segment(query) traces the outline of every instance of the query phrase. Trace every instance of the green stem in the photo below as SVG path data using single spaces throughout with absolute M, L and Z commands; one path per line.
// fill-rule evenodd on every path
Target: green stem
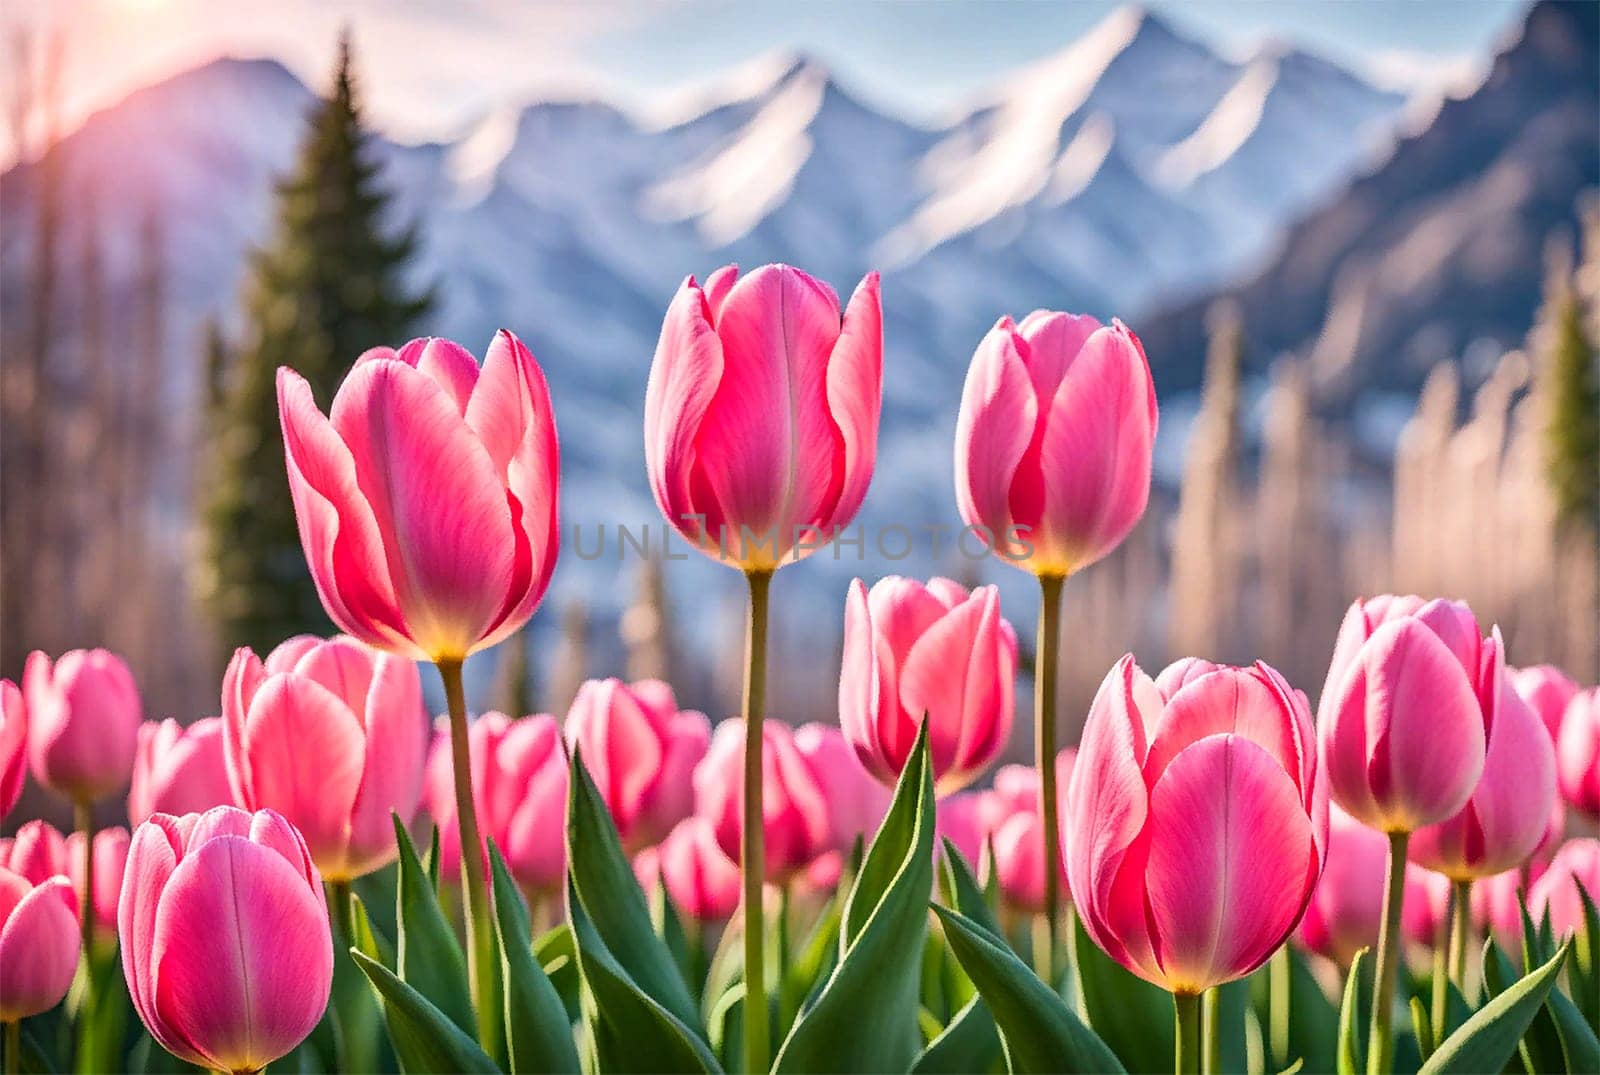
M 1206 1075 L 1221 1075 L 1221 1033 L 1220 1018 L 1221 999 L 1218 987 L 1214 987 L 1204 992 L 1202 1000 L 1203 1034 L 1203 1070 Z
M 18 1075 L 21 1069 L 20 1058 L 21 1049 L 20 1026 L 20 1020 L 13 1020 L 4 1023 L 4 1069 L 5 1075 Z
M 744 921 L 744 971 L 745 993 L 743 1008 L 745 1068 L 754 1075 L 768 1071 L 769 1027 L 764 961 L 764 855 L 762 733 L 765 704 L 766 644 L 770 571 L 747 571 L 749 598 L 746 644 L 746 670 L 742 708 L 745 727 L 742 854 Z
M 1066 576 L 1040 576 L 1041 600 L 1035 661 L 1035 718 L 1036 764 L 1039 773 L 1045 872 L 1044 913 L 1047 925 L 1047 947 L 1039 967 L 1040 976 L 1053 990 L 1056 986 L 1054 967 L 1059 944 L 1060 892 L 1059 876 L 1061 869 L 1055 757 L 1057 752 L 1056 704 L 1058 676 L 1061 596 Z
M 1175 1029 L 1175 1075 L 1197 1075 L 1201 1070 L 1201 999 L 1199 994 L 1187 993 L 1174 993 Z
M 80 801 L 74 804 L 75 827 L 82 836 L 83 850 L 82 890 L 79 894 L 82 953 L 86 962 L 91 958 L 95 919 L 94 906 L 94 879 L 93 875 L 94 859 L 93 847 L 94 837 L 94 823 L 92 809 L 89 803 Z M 92 985 L 92 974 L 85 979 Z
M 1464 998 L 1468 996 L 1466 977 L 1468 951 L 1472 944 L 1471 931 L 1471 880 L 1455 880 L 1452 884 L 1452 901 L 1451 928 L 1448 961 L 1449 980 L 1458 988 Z
M 495 958 L 493 949 L 494 941 L 490 920 L 487 880 L 475 810 L 471 772 L 468 718 L 464 694 L 461 659 L 441 659 L 436 662 L 445 690 L 450 721 L 453 770 L 463 881 L 466 903 L 467 954 L 473 1004 L 477 1016 L 480 1043 L 491 1056 L 498 1052 L 493 1042 L 495 1021 L 490 1008 L 494 995 Z
M 1401 929 L 1408 832 L 1389 833 L 1390 854 L 1387 866 L 1384 913 L 1379 936 L 1367 1057 L 1367 1075 L 1387 1075 L 1392 1070 L 1394 1045 L 1392 1027 L 1395 987 L 1402 942 Z
M 357 942 L 351 885 L 347 880 L 328 882 L 330 914 L 335 927 L 347 946 L 355 946 Z
M 1273 1070 L 1282 1070 L 1289 1065 L 1292 986 L 1292 956 L 1287 942 L 1275 952 L 1268 965 L 1269 1025 L 1269 1048 Z

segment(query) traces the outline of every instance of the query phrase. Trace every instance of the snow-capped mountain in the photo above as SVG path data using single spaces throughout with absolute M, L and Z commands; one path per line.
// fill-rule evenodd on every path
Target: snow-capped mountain
M 429 330 L 480 346 L 502 324 L 526 336 L 548 371 L 562 429 L 609 432 L 564 438 L 564 517 L 582 526 L 622 518 L 654 523 L 637 436 L 645 379 L 665 303 L 683 277 L 728 263 L 794 262 L 847 292 L 868 268 L 883 268 L 887 351 L 883 431 L 869 521 L 955 524 L 948 448 L 970 349 L 998 315 L 1047 306 L 1136 318 L 1156 300 L 1216 284 L 1266 250 L 1299 211 L 1346 180 L 1403 102 L 1326 62 L 1279 46 L 1237 63 L 1137 9 L 1124 9 L 1061 52 L 1005 78 L 969 112 L 940 129 L 925 129 L 869 107 L 815 59 L 788 54 L 760 58 L 667 115 L 635 115 L 594 99 L 501 107 L 449 144 L 405 145 L 374 138 L 400 222 L 418 220 L 424 240 L 415 277 L 436 283 L 441 303 Z M 291 166 L 313 92 L 273 61 L 220 60 L 139 92 L 91 119 L 56 148 L 68 213 L 60 239 L 63 353 L 70 353 L 75 272 L 91 233 L 103 244 L 110 291 L 125 300 L 137 269 L 140 228 L 158 219 L 167 273 L 174 415 L 191 415 L 203 318 L 235 320 L 248 252 L 270 229 L 272 180 Z M 0 315 L 16 316 L 28 301 L 35 164 L 11 169 L 0 183 Z M 614 565 L 566 559 L 559 582 L 623 596 Z

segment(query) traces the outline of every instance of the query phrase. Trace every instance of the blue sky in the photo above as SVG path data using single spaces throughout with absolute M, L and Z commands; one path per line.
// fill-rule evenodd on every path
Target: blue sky
M 829 64 L 846 84 L 877 105 L 917 119 L 949 113 L 1012 68 L 1062 48 L 1119 6 L 1099 0 L 1063 3 L 961 0 L 881 2 L 695 0 L 532 4 L 478 0 L 367 0 L 11 0 L 0 15 L 0 31 L 20 25 L 58 27 L 66 43 L 64 116 L 67 126 L 138 87 L 222 54 L 277 57 L 310 82 L 325 78 L 339 26 L 355 27 L 369 112 L 386 131 L 411 140 L 445 136 L 493 107 L 555 93 L 581 92 L 639 106 L 654 103 L 669 88 L 705 83 L 745 60 L 776 49 L 805 50 Z M 1241 52 L 1268 36 L 1285 38 L 1345 62 L 1390 84 L 1435 85 L 1487 57 L 1524 8 L 1521 0 L 1413 0 L 1397 3 L 1356 0 L 1282 0 L 1274 3 L 1193 1 L 1150 5 L 1177 26 L 1230 52 Z

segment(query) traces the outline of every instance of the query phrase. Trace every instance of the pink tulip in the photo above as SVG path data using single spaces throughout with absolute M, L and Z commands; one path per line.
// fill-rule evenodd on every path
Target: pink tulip
M 26 745 L 27 741 L 27 720 L 26 709 L 20 689 L 9 680 L 0 680 L 0 819 L 8 814 L 19 799 L 24 785 L 27 767 Z
M 1553 665 L 1539 665 L 1520 669 L 1507 668 L 1507 675 L 1516 691 L 1538 715 L 1548 730 L 1552 742 L 1558 741 L 1563 715 L 1568 704 L 1579 691 L 1579 685 Z
M 692 773 L 706 752 L 710 736 L 710 723 L 703 713 L 679 710 L 671 687 L 656 679 L 627 685 L 614 678 L 583 683 L 564 722 L 567 745 L 577 748 L 610 811 L 624 844 L 635 848 L 658 842 L 693 809 Z
M 66 839 L 58 830 L 42 819 L 34 819 L 23 824 L 12 838 L 0 841 L 0 865 L 22 876 L 32 885 L 39 885 L 54 875 L 69 875 Z
M 548 893 L 558 890 L 565 875 L 565 814 L 568 789 L 567 761 L 555 717 L 543 714 L 513 721 L 501 713 L 491 712 L 479 716 L 470 727 L 469 746 L 474 800 L 482 839 L 494 839 L 514 878 L 528 891 Z M 460 877 L 460 839 L 456 821 L 456 805 L 449 729 L 442 726 L 436 735 L 427 766 L 426 797 L 428 809 L 438 827 L 441 855 L 441 877 L 456 882 Z
M 1365 826 L 1335 805 L 1329 809 L 1329 833 L 1325 865 L 1297 933 L 1299 941 L 1307 948 L 1345 967 L 1360 948 L 1376 948 L 1382 919 L 1389 841 L 1380 833 Z M 1439 896 L 1448 901 L 1448 882 L 1416 865 L 1407 863 L 1402 929 L 1418 945 L 1432 947 L 1447 909 L 1436 905 Z
M 118 928 L 123 967 L 134 1008 L 156 1042 L 182 1060 L 222 1072 L 257 1072 L 295 1048 L 319 1022 L 328 1003 L 333 972 L 333 948 L 321 878 L 300 833 L 281 815 L 269 809 L 251 813 L 223 805 L 199 815 L 154 815 L 134 832 L 118 912 Z
M 27 659 L 22 685 L 28 716 L 28 747 L 33 777 L 46 787 L 78 803 L 90 803 L 126 786 L 132 768 L 141 716 L 141 702 L 132 676 L 122 659 L 104 649 L 70 651 L 53 663 L 43 652 L 35 651 Z
M 782 884 L 824 852 L 835 850 L 825 783 L 796 746 L 791 728 L 778 720 L 768 720 L 763 724 L 762 779 L 766 879 Z M 693 781 L 697 813 L 709 820 L 719 845 L 728 857 L 738 862 L 741 855 L 744 721 L 732 718 L 717 725 L 708 752 L 695 771 Z
M 1387 833 L 1409 832 L 1450 819 L 1468 805 L 1485 769 L 1486 723 L 1479 687 L 1492 710 L 1501 696 L 1501 658 L 1498 644 L 1487 654 L 1472 612 L 1458 603 L 1386 596 L 1353 604 L 1341 627 L 1320 704 L 1320 752 L 1332 799 L 1363 824 Z M 1540 821 L 1548 806 L 1540 804 Z
M 59 875 L 34 883 L 16 872 L 0 866 L 0 1023 L 10 1023 L 47 1011 L 62 1001 L 73 981 L 79 961 L 80 936 L 71 884 L 67 878 Z
M 741 894 L 741 875 L 738 865 L 726 855 L 719 845 L 711 823 L 702 817 L 690 817 L 680 822 L 660 845 L 657 851 L 660 874 L 670 897 L 682 912 L 699 921 L 726 921 L 738 907 Z
M 139 729 L 138 747 L 128 799 L 129 823 L 136 826 L 156 812 L 180 815 L 234 802 L 225 759 L 223 720 L 219 717 L 207 717 L 185 727 L 171 717 L 161 722 L 147 721 Z
M 1559 938 L 1580 930 L 1583 925 L 1583 908 L 1577 885 L 1581 884 L 1592 900 L 1600 903 L 1600 839 L 1592 838 L 1571 839 L 1559 849 L 1547 869 L 1530 888 L 1528 895 L 1529 910 L 1535 921 L 1541 921 L 1548 913 L 1554 934 Z
M 987 824 L 989 792 L 985 791 L 965 791 L 946 797 L 937 803 L 937 830 L 941 848 L 945 839 L 949 839 L 974 871 L 982 870 L 984 849 L 990 833 Z
M 1554 751 L 1544 724 L 1504 678 L 1501 639 L 1497 630 L 1484 642 L 1476 691 L 1487 741 L 1483 772 L 1465 806 L 1447 821 L 1417 829 L 1408 845 L 1411 859 L 1454 880 L 1473 880 L 1502 872 L 1523 863 L 1534 851 L 1546 833 L 1556 799 Z
M 114 938 L 117 930 L 117 907 L 130 846 L 130 837 L 127 828 L 116 827 L 97 830 L 93 843 L 93 891 L 87 902 L 92 906 L 96 933 Z M 76 831 L 66 836 L 65 847 L 67 871 L 81 901 L 84 891 L 84 835 Z
M 1252 668 L 1219 668 L 1189 680 L 1168 698 L 1127 655 L 1108 674 L 1089 712 L 1068 792 L 1065 851 L 1073 898 L 1089 936 L 1124 967 L 1174 993 L 1193 994 L 1250 973 L 1280 946 L 1299 921 L 1321 872 L 1328 836 L 1326 805 L 1319 778 L 1309 710 L 1278 673 L 1260 662 Z
M 957 503 L 964 521 L 979 532 L 1002 557 L 1040 576 L 1063 576 L 1103 558 L 1125 538 L 1143 514 L 1148 499 L 1158 408 L 1149 367 L 1138 338 L 1117 320 L 1105 328 L 1094 317 L 1039 310 L 1018 324 L 1004 316 L 979 344 L 966 379 L 956 433 L 955 463 Z
M 829 286 L 787 265 L 766 265 L 741 278 L 735 265 L 718 269 L 701 288 L 691 276 L 681 285 L 666 314 L 648 382 L 645 406 L 645 455 L 651 487 L 662 514 L 690 543 L 714 558 L 745 570 L 770 570 L 814 552 L 854 518 L 865 496 L 874 466 L 881 396 L 882 320 L 878 275 L 870 272 L 857 288 L 841 318 L 838 298 Z
M 851 748 L 838 728 L 818 723 L 809 723 L 794 730 L 794 745 L 820 781 L 829 808 L 830 844 L 836 852 L 850 852 L 858 836 L 870 841 L 883 820 L 892 796 L 891 791 L 862 769 Z
M 330 880 L 347 880 L 364 875 L 393 860 L 397 854 L 391 812 L 408 822 L 418 806 L 427 746 L 427 727 L 417 667 L 409 660 L 373 650 L 352 638 L 299 636 L 281 643 L 263 663 L 248 647 L 237 650 L 224 676 L 222 702 L 225 758 L 235 800 L 251 810 L 277 809 L 302 833 L 322 874 Z
M 1017 646 L 1014 630 L 1001 616 L 998 588 L 986 585 L 970 592 L 949 579 L 935 578 L 927 584 L 891 575 L 874 584 L 869 592 L 861 580 L 853 581 L 846 602 L 842 667 L 839 692 L 840 722 L 862 765 L 882 782 L 892 787 L 904 765 L 925 714 L 928 720 L 930 752 L 938 794 L 944 795 L 968 785 L 990 765 L 1008 742 L 1014 710 L 1013 691 Z
M 340 629 L 390 653 L 427 661 L 458 660 L 507 638 L 528 621 L 546 589 L 557 557 L 558 444 L 545 377 L 527 347 L 503 329 L 491 343 L 481 370 L 469 351 L 445 339 L 416 339 L 397 351 L 377 347 L 361 355 L 339 389 L 327 418 L 319 411 L 309 385 L 291 369 L 278 370 L 278 398 L 290 486 L 306 557 L 326 611 Z
M 1600 686 L 1579 693 L 1570 701 L 1563 716 L 1560 738 L 1557 745 L 1557 763 L 1561 793 L 1571 807 L 1594 818 L 1600 819 Z
M 1402 935 L 1419 948 L 1434 949 L 1445 941 L 1449 921 L 1452 884 L 1448 878 L 1408 862 L 1406 868 L 1402 916 Z M 1381 887 L 1385 882 L 1385 877 L 1381 875 L 1376 883 Z

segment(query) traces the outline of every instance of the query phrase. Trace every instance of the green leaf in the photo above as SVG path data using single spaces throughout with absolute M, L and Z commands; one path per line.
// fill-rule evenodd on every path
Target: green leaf
M 1267 967 L 1249 979 L 1255 1013 L 1265 1038 L 1270 1038 L 1273 1021 L 1272 967 L 1280 959 L 1288 963 L 1287 1040 L 1282 1056 L 1274 1055 L 1270 1041 L 1263 1040 L 1267 1052 L 1262 1064 L 1269 1069 L 1274 1065 L 1288 1066 L 1292 1058 L 1301 1058 L 1307 1071 L 1330 1072 L 1335 1069 L 1338 1044 L 1339 1011 L 1334 1002 L 1329 999 L 1303 951 L 1292 943 L 1273 956 Z
M 1600 1040 L 1573 1002 L 1558 989 L 1551 989 L 1546 1000 L 1546 1013 L 1554 1025 L 1558 1038 L 1565 1071 L 1569 1073 L 1600 1072 Z
M 591 1004 L 585 1004 L 585 1016 L 592 1035 L 599 1069 L 605 1072 L 720 1072 L 720 1067 L 696 1025 L 687 1024 L 642 988 L 615 956 L 596 929 L 570 875 L 568 881 L 569 915 L 580 972 Z
M 1431 1015 L 1427 1006 L 1419 996 L 1414 995 L 1409 998 L 1408 1005 L 1414 1033 L 1424 1061 L 1432 1052 L 1435 1045 L 1432 1038 Z
M 1009 1066 L 1016 1075 L 1038 1072 L 1122 1072 L 1124 1067 L 1110 1048 L 1074 1015 L 1057 993 L 1046 985 L 1002 941 L 961 914 L 935 905 L 933 910 L 943 924 L 947 940 L 993 1014 L 1001 1036 Z
M 1358 951 L 1352 961 L 1348 974 L 1339 1015 L 1339 1028 L 1336 1065 L 1337 1075 L 1362 1075 L 1366 1069 L 1363 1034 L 1365 1023 L 1361 994 L 1363 971 L 1371 950 L 1364 948 Z
M 1240 979 L 1215 987 L 1213 996 L 1206 997 L 1206 1002 L 1219 1004 L 1218 1014 L 1221 1072 L 1245 1072 L 1248 1066 L 1247 1047 L 1250 985 L 1247 979 Z
M 1088 935 L 1076 913 L 1070 918 L 1073 952 L 1081 993 L 1078 999 L 1080 1018 L 1094 1029 L 1130 1071 L 1164 1071 L 1171 1068 L 1175 1051 L 1171 994 L 1129 972 L 1098 947 Z
M 528 911 L 496 845 L 489 841 L 493 885 L 497 948 L 502 972 L 505 1022 L 510 1069 L 514 1073 L 579 1072 L 580 1065 L 569 1019 L 561 998 L 532 954 Z
M 649 907 L 632 870 L 606 806 L 582 762 L 579 750 L 573 749 L 570 766 L 567 836 L 569 911 L 581 904 L 593 938 L 598 940 L 638 989 L 704 1041 L 699 1025 L 700 1013 L 676 960 L 652 924 Z M 574 929 L 581 960 L 584 935 Z
M 917 1027 L 921 959 L 927 927 L 927 903 L 933 884 L 934 794 L 925 720 L 897 784 L 889 811 L 867 851 L 843 908 L 839 961 L 811 1005 L 799 1016 L 779 1051 L 774 1066 L 775 1071 L 873 1072 L 906 1070 L 923 1045 Z M 874 1025 L 871 1033 L 862 1033 L 861 1020 L 864 1012 L 871 1012 Z
M 534 957 L 562 1000 L 568 1014 L 569 1021 L 575 1022 L 581 1018 L 581 979 L 578 971 L 575 946 L 570 926 L 564 922 L 544 933 L 533 944 Z
M 988 1072 L 1000 1069 L 1003 1058 L 1002 1044 L 992 1015 L 982 997 L 975 994 L 918 1056 L 910 1070 L 918 1075 L 964 1075 L 975 1072 Z
M 1567 971 L 1573 1001 L 1587 1019 L 1591 1029 L 1600 1036 L 1600 913 L 1592 895 L 1581 882 L 1574 878 L 1573 882 L 1579 893 L 1582 910 L 1582 921 L 1573 942 L 1573 960 Z
M 800 998 L 795 1014 L 814 1004 L 837 963 L 839 947 L 838 940 L 842 922 L 843 910 L 848 891 L 842 886 L 827 903 L 818 917 L 804 943 L 789 965 L 782 968 L 782 996 L 787 1004 L 789 998 Z
M 911 1069 L 920 1073 L 954 1073 L 992 1070 L 1003 1063 L 1003 1049 L 998 1030 L 987 1004 L 973 989 L 971 982 L 957 960 L 952 960 L 970 994 L 942 1032 L 930 1041 Z M 999 928 L 985 894 L 964 858 L 952 842 L 944 839 L 940 887 L 950 905 L 999 941 Z
M 1499 1071 L 1517 1050 L 1518 1043 L 1543 1006 L 1565 958 L 1568 946 L 1564 944 L 1551 959 L 1532 973 L 1508 987 L 1478 1010 L 1465 1024 L 1443 1042 L 1423 1066 L 1419 1075 L 1442 1075 L 1446 1073 Z
M 414 1075 L 432 1072 L 494 1073 L 499 1070 L 473 1039 L 422 993 L 396 976 L 390 970 L 357 949 L 351 948 L 351 955 L 384 1000 L 388 1030 L 403 1070 Z
M 437 903 L 436 892 L 419 860 L 408 833 L 396 815 L 394 823 L 398 848 L 396 974 L 400 979 L 423 995 L 470 1037 L 477 1035 L 477 1022 L 472 1007 L 466 960 L 454 932 Z

